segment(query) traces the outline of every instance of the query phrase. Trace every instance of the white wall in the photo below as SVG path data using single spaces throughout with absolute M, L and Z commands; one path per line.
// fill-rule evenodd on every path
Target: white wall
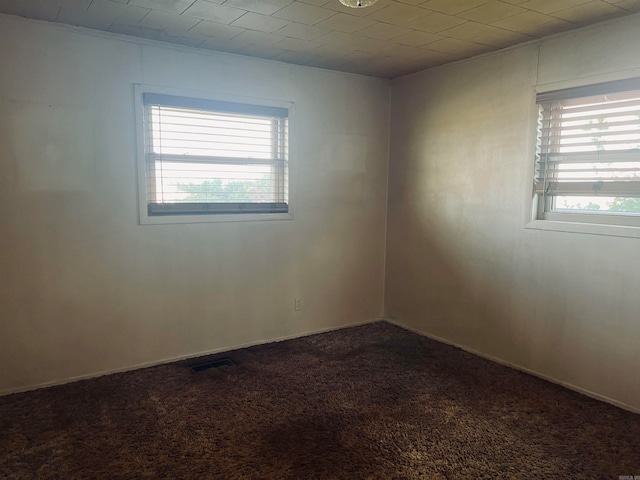
M 382 316 L 389 108 L 388 81 L 168 46 L 0 15 L 0 393 L 199 353 L 377 319 Z M 137 225 L 133 83 L 138 83 L 295 102 L 292 166 L 295 219 L 290 221 L 148 226 Z M 294 313 L 294 297 L 304 298 L 304 310 Z
M 0 393 L 214 350 L 372 320 L 382 315 L 389 107 L 386 81 L 194 50 L 0 16 L 0 364 Z M 524 229 L 530 184 L 533 85 L 565 86 L 640 75 L 640 18 L 634 16 L 541 42 L 406 77 L 393 83 L 392 136 L 386 277 L 386 316 L 410 327 L 639 409 L 640 312 L 640 240 Z M 298 154 L 292 158 L 295 221 L 146 226 L 137 225 L 133 83 L 142 83 L 207 92 L 295 101 Z M 304 297 L 304 311 L 293 312 L 293 298 Z
M 392 114 L 385 316 L 415 329 L 640 410 L 640 294 L 640 239 L 524 229 L 527 199 L 531 191 L 533 86 L 561 87 L 640 75 L 640 17 L 633 16 L 491 55 L 405 77 L 394 82 L 392 89 Z

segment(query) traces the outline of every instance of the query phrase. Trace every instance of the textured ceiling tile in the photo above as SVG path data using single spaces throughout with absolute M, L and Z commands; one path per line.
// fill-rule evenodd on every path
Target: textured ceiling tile
M 91 0 L 56 0 L 56 2 L 46 2 L 49 4 L 53 3 L 58 5 L 61 8 L 70 8 L 87 9 L 91 3 Z M 128 3 L 128 0 L 122 0 L 122 3 Z M 113 0 L 111 1 L 117 1 Z
M 301 39 L 304 40 L 310 40 L 315 39 L 323 35 L 327 34 L 329 30 L 303 24 L 292 22 L 277 31 L 278 34 L 288 37 Z
M 316 6 L 324 6 L 331 3 L 335 1 L 336 0 L 295 0 L 301 2 Z
M 372 59 L 383 52 L 392 48 L 394 44 L 373 39 L 369 39 L 355 35 L 350 35 L 343 37 L 334 37 L 333 41 L 320 46 L 313 52 L 319 52 L 324 55 L 331 53 L 333 55 L 344 55 L 350 52 L 361 52 L 360 56 L 366 56 Z
M 318 68 L 340 70 L 344 71 L 342 67 L 349 62 L 341 58 L 315 57 L 305 64 L 305 65 Z
M 319 47 L 313 50 L 313 54 L 318 54 L 324 57 L 328 57 L 337 58 L 335 57 L 343 58 L 347 57 L 351 54 L 355 54 L 356 50 L 353 48 L 349 48 L 349 45 L 345 46 L 331 45 L 320 45 Z
M 229 24 L 247 12 L 245 11 L 221 5 L 205 0 L 198 0 L 182 14 L 206 20 L 212 21 L 225 24 Z
M 610 4 L 600 1 L 592 1 L 592 2 L 556 12 L 553 13 L 554 16 L 573 23 L 589 24 L 597 20 L 600 21 L 613 18 L 624 15 L 628 12 Z
M 445 36 L 469 41 L 480 44 L 499 47 L 504 47 L 531 40 L 534 38 L 525 34 L 499 28 L 493 26 L 475 23 L 471 22 L 442 32 L 440 33 Z
M 442 13 L 453 15 L 466 11 L 489 2 L 491 0 L 431 0 L 422 4 L 421 7 Z
M 22 0 L 18 1 L 14 0 L 4 0 L 0 2 L 0 11 L 5 13 L 22 16 L 33 19 L 51 21 L 55 21 L 61 6 L 50 0 Z
M 456 53 L 477 55 L 491 50 L 491 48 L 486 46 L 463 40 L 451 38 L 445 38 L 431 43 L 427 46 L 431 50 L 447 53 Z
M 398 44 L 393 47 L 385 52 L 385 55 L 391 56 L 398 62 L 403 62 L 409 59 L 413 59 L 418 58 L 422 55 L 423 51 L 421 48 L 403 45 Z
M 381 57 L 376 63 L 365 62 L 355 62 L 356 64 L 360 63 L 362 70 L 367 74 L 377 76 L 389 76 L 394 75 L 399 71 L 406 71 L 407 67 L 407 59 L 403 60 L 396 57 Z
M 92 15 L 108 17 L 115 16 L 114 23 L 130 25 L 134 25 L 141 21 L 150 11 L 148 8 L 144 8 L 116 3 L 108 0 L 93 0 L 93 1 L 87 11 Z
M 622 0 L 618 2 L 617 1 L 616 6 L 617 6 L 631 12 L 639 12 L 640 10 L 640 0 Z
M 475 43 L 502 48 L 532 40 L 535 38 L 521 33 L 496 28 L 490 32 L 486 32 L 479 36 L 472 39 Z
M 297 39 L 290 38 L 286 37 L 274 45 L 275 47 L 290 51 L 305 52 L 310 51 L 316 49 L 321 46 L 319 43 Z
M 546 35 L 571 29 L 640 10 L 640 0 L 379 0 L 372 8 L 352 9 L 342 6 L 338 0 L 0 0 L 0 12 L 65 23 L 179 44 L 331 68 L 348 69 L 361 73 L 391 76 L 458 60 Z
M 374 62 L 378 60 L 378 55 L 367 52 L 358 51 L 352 50 L 342 51 L 338 58 L 342 58 L 350 62 L 357 62 L 355 61 L 361 62 L 365 61 L 370 62 Z
M 555 0 L 529 0 L 519 5 L 522 7 L 529 10 L 533 10 L 542 13 L 548 14 L 582 4 L 587 3 L 592 0 L 561 0 L 563 1 Z
M 385 23 L 389 23 L 397 25 L 404 26 L 417 19 L 430 15 L 430 11 L 417 7 L 398 3 L 394 3 L 372 14 L 368 17 Z
M 198 47 L 208 49 L 219 51 L 228 52 L 235 52 L 249 45 L 248 41 L 242 40 L 238 40 L 236 37 L 229 39 L 215 37 L 211 37 L 200 45 Z
M 208 37 L 201 35 L 184 34 L 180 35 L 173 35 L 164 31 L 159 34 L 156 40 L 161 41 L 182 45 L 195 47 L 206 41 Z
M 336 14 L 335 11 L 322 8 L 299 2 L 295 2 L 274 13 L 274 16 L 279 18 L 309 25 L 313 25 Z
M 416 6 L 425 3 L 426 0 L 395 0 L 396 2 Z
M 494 1 L 477 7 L 459 14 L 460 17 L 481 23 L 490 23 L 527 11 L 522 8 L 498 1 Z
M 133 36 L 142 38 L 146 38 L 156 40 L 162 30 L 157 29 L 153 29 L 148 27 L 144 27 L 139 25 L 133 25 L 113 23 L 109 28 L 110 32 Z
M 140 22 L 141 25 L 146 27 L 155 28 L 169 32 L 180 32 L 187 31 L 200 22 L 200 20 L 192 17 L 182 16 L 156 10 L 151 10 Z
M 335 66 L 344 65 L 356 61 L 361 61 L 368 58 L 363 54 L 359 52 L 354 52 L 349 51 L 345 52 L 341 52 L 336 54 L 320 54 L 320 60 L 324 62 L 331 62 L 331 64 Z M 314 63 L 315 66 L 319 66 L 321 65 L 315 62 Z M 311 53 L 317 54 L 315 50 Z
M 421 55 L 418 57 L 417 61 L 423 62 L 427 62 L 431 61 L 436 62 L 441 62 L 443 63 L 452 59 L 453 54 L 448 53 L 444 53 L 433 50 L 425 49 L 421 49 L 422 51 Z M 455 57 L 457 58 L 458 53 Z
M 423 46 L 435 41 L 443 38 L 442 35 L 435 34 L 419 31 L 412 31 L 402 36 L 394 38 L 394 42 L 405 45 L 418 47 Z
M 411 22 L 408 26 L 415 29 L 431 33 L 436 33 L 467 22 L 467 20 L 452 16 L 439 13 L 436 12 L 429 15 L 418 20 Z
M 235 21 L 231 23 L 232 26 L 236 26 L 248 29 L 270 33 L 275 31 L 287 25 L 290 22 L 269 16 L 249 12 L 244 15 Z
M 224 5 L 266 15 L 271 15 L 294 1 L 292 0 L 225 0 Z
M 526 11 L 516 15 L 493 23 L 495 26 L 506 29 L 532 35 L 536 35 L 540 30 L 543 25 L 558 21 L 563 22 L 554 17 L 531 11 Z
M 394 47 L 394 43 L 368 38 L 361 37 L 354 34 L 351 44 L 354 49 L 366 52 L 377 54 L 387 51 Z
M 326 34 L 322 36 L 315 39 L 315 41 L 321 44 L 326 45 L 347 45 L 353 42 L 354 35 L 341 32 L 330 31 Z
M 303 3 L 305 3 L 316 6 L 324 6 L 331 3 L 336 0 L 296 0 L 294 1 L 299 1 Z
M 375 21 L 361 17 L 357 17 L 341 13 L 336 13 L 336 14 L 327 19 L 316 24 L 315 26 L 332 30 L 348 33 L 352 33 L 358 31 L 375 24 Z
M 57 21 L 63 23 L 70 25 L 75 25 L 100 30 L 107 30 L 116 19 L 115 13 L 108 15 L 101 14 L 99 15 L 94 12 L 90 12 L 84 8 L 77 9 L 75 8 L 66 8 L 61 8 L 57 17 Z
M 279 35 L 269 34 L 270 33 L 259 32 L 251 30 L 247 30 L 236 37 L 234 37 L 234 40 L 245 42 L 249 44 L 260 45 L 273 45 L 281 41 L 285 38 Z
M 129 0 L 129 5 L 175 13 L 179 14 L 183 12 L 193 4 L 195 0 Z
M 496 27 L 474 22 L 468 22 L 440 32 L 441 35 L 448 37 L 466 40 L 471 40 L 482 36 L 491 34 L 495 30 L 500 30 Z
M 190 33 L 198 34 L 220 38 L 225 38 L 227 39 L 232 38 L 247 30 L 238 27 L 206 21 L 202 21 L 190 30 Z
M 358 31 L 358 35 L 374 38 L 381 40 L 388 40 L 412 32 L 412 30 L 407 28 L 378 22 L 362 30 Z
M 284 51 L 284 52 L 271 59 L 275 60 L 280 61 L 288 63 L 301 65 L 308 61 L 310 55 L 308 52 Z
M 313 53 L 314 52 L 307 52 L 304 56 L 304 60 L 299 65 L 312 66 L 314 62 L 317 62 L 322 60 L 323 59 L 321 55 Z M 281 57 L 282 55 L 278 56 Z

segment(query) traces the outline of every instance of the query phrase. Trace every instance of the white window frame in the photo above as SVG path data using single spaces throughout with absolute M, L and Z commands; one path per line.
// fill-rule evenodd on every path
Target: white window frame
M 640 215 L 628 214 L 621 212 L 544 212 L 541 196 L 536 193 L 535 183 L 536 171 L 535 161 L 538 145 L 539 106 L 536 99 L 537 95 L 569 88 L 588 87 L 595 84 L 621 80 L 635 80 L 631 78 L 613 78 L 605 76 L 596 78 L 591 81 L 581 80 L 566 81 L 534 86 L 531 96 L 531 103 L 532 107 L 529 125 L 529 154 L 527 158 L 529 174 L 527 176 L 525 222 L 525 229 L 623 237 L 640 238 Z
M 294 103 L 289 101 L 230 95 L 180 89 L 142 84 L 134 84 L 134 99 L 136 130 L 136 150 L 138 205 L 138 223 L 143 225 L 180 224 L 198 223 L 243 222 L 292 220 L 294 218 L 295 190 L 294 186 L 295 168 L 291 160 L 295 159 L 296 151 L 293 132 L 295 132 L 295 120 Z M 144 102 L 143 97 L 145 93 L 175 96 L 201 100 L 228 102 L 268 107 L 285 108 L 289 110 L 289 147 L 288 186 L 288 213 L 229 213 L 158 215 L 149 215 L 148 210 L 147 188 L 144 122 Z

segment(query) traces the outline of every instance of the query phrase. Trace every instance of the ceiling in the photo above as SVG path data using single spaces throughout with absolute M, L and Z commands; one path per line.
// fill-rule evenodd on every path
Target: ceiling
M 338 0 L 0 0 L 0 12 L 190 46 L 366 75 L 391 78 L 557 33 L 640 11 L 640 0 L 381 0 L 369 8 L 353 9 L 342 6 Z

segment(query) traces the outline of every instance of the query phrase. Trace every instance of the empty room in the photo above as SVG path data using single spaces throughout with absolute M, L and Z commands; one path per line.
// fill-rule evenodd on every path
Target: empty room
M 640 0 L 0 0 L 0 479 L 447 479 L 458 478 L 639 479 L 640 471 Z

